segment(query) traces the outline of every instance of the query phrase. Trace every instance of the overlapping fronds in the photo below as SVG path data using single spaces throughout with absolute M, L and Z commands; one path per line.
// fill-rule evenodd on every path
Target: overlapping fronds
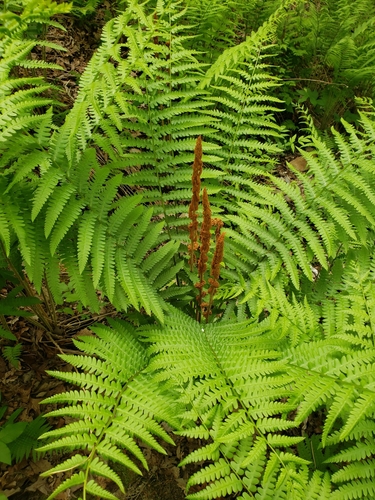
M 288 402 L 293 381 L 288 375 L 285 360 L 281 359 L 276 340 L 267 336 L 267 326 L 255 325 L 250 322 L 209 324 L 204 326 L 178 312 L 173 312 L 167 319 L 164 329 L 150 329 L 143 333 L 151 344 L 150 352 L 157 355 L 151 359 L 150 369 L 155 371 L 156 380 L 172 380 L 186 409 L 182 417 L 183 426 L 182 435 L 203 439 L 203 445 L 183 460 L 182 465 L 206 459 L 213 464 L 204 467 L 190 478 L 187 488 L 199 484 L 205 486 L 198 492 L 187 496 L 192 499 L 217 498 L 233 492 L 243 493 L 240 498 L 250 498 L 253 492 L 268 488 L 278 477 L 279 487 L 276 491 L 284 491 L 298 478 L 298 468 L 307 462 L 290 453 L 288 449 L 304 438 L 280 436 L 279 431 L 293 428 L 296 424 L 286 416 L 294 409 Z M 268 465 L 265 469 L 269 452 Z
M 123 14 L 108 22 L 103 31 L 101 44 L 82 76 L 77 100 L 62 126 L 51 135 L 52 109 L 41 115 L 31 114 L 34 131 L 14 147 L 11 137 L 5 142 L 10 153 L 3 156 L 7 178 L 4 184 L 11 198 L 16 191 L 20 199 L 33 200 L 30 222 L 28 207 L 18 202 L 10 215 L 6 203 L 0 213 L 1 237 L 8 252 L 12 237 L 18 239 L 29 275 L 39 291 L 43 277 L 52 278 L 50 287 L 57 301 L 61 303 L 58 280 L 48 271 L 52 256 L 60 256 L 81 301 L 97 309 L 94 289 L 99 286 L 116 306 L 126 310 L 130 304 L 162 319 L 163 302 L 154 293 L 173 281 L 180 265 L 174 258 L 179 248 L 173 239 L 186 240 L 186 233 L 177 229 L 186 229 L 186 204 L 190 197 L 191 166 L 196 135 L 204 134 L 205 167 L 202 177 L 207 180 L 209 192 L 218 193 L 233 180 L 228 177 L 229 169 L 237 171 L 243 163 L 249 175 L 254 171 L 248 164 L 263 153 L 279 151 L 273 142 L 281 136 L 272 114 L 275 109 L 266 94 L 273 84 L 262 61 L 263 46 L 255 35 L 247 45 L 250 52 L 239 69 L 216 69 L 219 85 L 211 89 L 198 89 L 207 65 L 179 23 L 184 13 L 181 2 L 158 3 L 155 11 L 134 1 L 129 3 Z M 225 194 L 212 199 L 215 212 L 221 209 L 231 195 L 231 188 L 227 187 Z M 153 210 L 142 211 L 140 197 L 115 200 L 119 195 L 131 191 L 142 193 L 142 204 L 152 206 Z M 96 161 L 93 147 L 106 164 L 102 166 Z M 161 222 L 151 232 L 148 227 L 156 218 Z M 153 255 L 153 251 L 163 240 L 168 242 Z M 26 182 L 28 193 L 18 191 Z M 256 52 L 259 57 L 254 63 L 252 55 Z M 136 225 L 137 231 L 127 239 Z M 134 209 L 127 213 L 127 204 Z M 28 106 L 22 95 L 20 101 Z M 173 265 L 166 271 L 173 257 Z
M 80 390 L 75 390 L 50 397 L 44 402 L 65 404 L 62 408 L 48 413 L 49 416 L 69 416 L 75 420 L 63 428 L 45 433 L 41 438 L 48 438 L 48 442 L 39 451 L 62 450 L 80 451 L 44 474 L 45 476 L 67 470 L 75 472 L 56 489 L 49 499 L 66 490 L 73 485 L 81 485 L 85 493 L 94 493 L 103 498 L 117 498 L 88 476 L 102 476 L 116 483 L 120 490 L 124 492 L 124 486 L 119 476 L 108 463 L 108 459 L 141 474 L 141 467 L 148 469 L 147 462 L 139 445 L 139 441 L 160 452 L 165 453 L 157 438 L 173 444 L 172 440 L 159 423 L 166 420 L 171 426 L 178 428 L 178 421 L 175 416 L 178 411 L 178 404 L 167 390 L 162 390 L 145 372 L 148 362 L 147 350 L 136 338 L 130 325 L 117 321 L 111 321 L 113 329 L 100 325 L 92 328 L 96 335 L 83 336 L 76 341 L 76 345 L 86 355 L 63 355 L 63 359 L 77 368 L 75 372 L 51 372 L 55 377 L 79 386 Z
M 3 153 L 15 146 L 23 155 L 26 148 L 20 150 L 21 142 L 18 137 L 20 133 L 26 136 L 26 143 L 29 148 L 32 137 L 27 131 L 45 127 L 45 120 L 49 115 L 48 111 L 46 114 L 42 111 L 56 102 L 50 92 L 54 87 L 46 83 L 44 78 L 35 76 L 17 76 L 17 68 L 48 69 L 63 69 L 58 65 L 29 57 L 32 50 L 38 46 L 49 47 L 65 50 L 56 44 L 38 40 L 28 34 L 27 29 L 33 22 L 42 25 L 49 25 L 54 24 L 62 28 L 58 23 L 54 23 L 50 18 L 54 15 L 69 12 L 72 5 L 65 3 L 59 4 L 49 0 L 38 2 L 34 0 L 23 0 L 17 4 L 13 4 L 13 11 L 8 10 L 0 14 L 0 116 L 0 151 Z M 39 109 L 39 114 L 34 112 Z
M 262 322 L 229 323 L 225 322 L 203 326 L 175 311 L 167 318 L 164 328 L 144 330 L 145 338 L 152 343 L 150 369 L 154 371 L 157 380 L 171 380 L 180 394 L 180 399 L 187 409 L 182 416 L 183 429 L 181 434 L 205 440 L 201 447 L 183 460 L 182 464 L 206 460 L 212 462 L 191 477 L 187 487 L 197 484 L 206 486 L 198 493 L 190 494 L 188 498 L 216 498 L 232 492 L 242 492 L 241 498 L 251 498 L 255 491 L 258 495 L 268 493 L 269 498 L 309 498 L 306 494 L 325 490 L 326 498 L 330 490 L 338 499 L 345 492 L 347 498 L 361 483 L 365 491 L 372 491 L 373 485 L 368 465 L 361 473 L 362 459 L 371 455 L 374 428 L 371 418 L 374 408 L 374 374 L 371 368 L 375 354 L 373 346 L 363 350 L 355 339 L 350 342 L 357 347 L 348 352 L 349 340 L 338 335 L 323 340 L 326 326 L 312 319 L 309 334 L 294 347 L 295 339 L 289 337 L 285 322 L 295 327 L 305 322 L 289 315 L 291 310 Z M 316 446 L 316 451 L 309 455 L 305 447 L 294 447 L 306 437 L 302 425 L 310 416 L 320 413 L 323 425 L 322 434 L 317 434 L 311 446 Z M 335 483 L 343 483 L 337 490 L 326 473 L 332 463 L 340 464 L 347 461 L 354 465 L 333 476 Z M 355 305 L 352 315 L 359 316 L 362 311 L 362 321 L 368 322 L 370 317 Z M 307 471 L 312 468 L 318 471 L 312 477 Z M 339 315 L 342 306 L 337 304 Z M 338 331 L 342 331 L 342 325 L 338 325 Z M 349 299 L 351 295 L 342 291 Z M 300 308 L 308 310 L 306 304 Z
M 38 212 L 43 212 L 45 236 L 49 241 L 51 254 L 59 253 L 71 277 L 74 287 L 83 303 L 93 305 L 95 301 L 95 289 L 99 287 L 105 292 L 110 301 L 120 309 L 127 309 L 130 305 L 138 309 L 142 307 L 147 314 L 154 314 L 162 321 L 164 308 L 162 298 L 156 295 L 156 291 L 172 279 L 179 267 L 169 269 L 169 273 L 164 274 L 180 244 L 171 241 L 160 247 L 160 238 L 164 225 L 163 221 L 154 221 L 152 208 L 145 209 L 141 204 L 142 198 L 139 194 L 120 196 L 121 188 L 126 181 L 122 174 L 113 175 L 109 167 L 102 167 L 97 163 L 95 149 L 86 149 L 82 157 L 69 172 L 69 176 L 60 170 L 51 168 L 42 179 L 35 193 L 32 217 L 41 217 Z
M 178 24 L 182 12 L 178 1 L 167 6 L 159 2 L 157 12 L 148 13 L 147 5 L 142 6 L 135 2 L 131 2 L 125 12 L 108 23 L 103 30 L 101 46 L 89 64 L 81 79 L 80 90 L 76 103 L 64 125 L 54 139 L 54 158 L 58 161 L 66 156 L 71 166 L 89 143 L 97 145 L 108 158 L 110 169 L 128 173 L 126 184 L 136 189 L 141 186 L 143 190 L 144 201 L 152 203 L 156 214 L 161 213 L 169 225 L 179 203 L 189 198 L 190 168 L 196 135 L 202 134 L 208 135 L 214 131 L 209 125 L 214 119 L 201 113 L 202 108 L 208 106 L 201 98 L 204 93 L 196 88 L 205 65 L 196 58 L 197 51 L 186 47 L 186 38 Z
M 274 44 L 289 19 L 324 16 L 326 31 L 331 22 L 332 2 L 263 2 L 269 16 L 261 26 L 240 1 L 195 4 L 189 1 L 128 1 L 123 11 L 104 26 L 100 45 L 81 77 L 78 95 L 62 126 L 54 125 L 54 90 L 40 77 L 17 77 L 17 67 L 41 69 L 46 65 L 28 57 L 38 42 L 27 38 L 28 19 L 39 23 L 66 7 L 49 3 L 44 15 L 36 0 L 25 0 L 19 10 L 3 19 L 0 43 L 0 241 L 6 258 L 15 256 L 39 292 L 45 278 L 57 303 L 62 303 L 61 268 L 68 274 L 69 286 L 84 305 L 99 311 L 98 296 L 105 296 L 121 313 L 139 311 L 130 317 L 148 325 L 138 329 L 120 322 L 94 328 L 95 335 L 88 335 L 75 342 L 85 355 L 63 356 L 77 371 L 53 373 L 60 379 L 78 385 L 80 390 L 54 396 L 46 401 L 63 405 L 50 416 L 67 415 L 76 421 L 45 435 L 52 440 L 41 449 L 80 451 L 49 472 L 75 471 L 49 498 L 80 484 L 85 492 L 104 498 L 115 498 L 92 478 L 102 475 L 124 489 L 121 481 L 110 465 L 112 460 L 137 472 L 148 467 L 137 440 L 163 453 L 158 437 L 173 442 L 159 422 L 166 421 L 183 436 L 201 440 L 198 448 L 183 459 L 182 464 L 206 462 L 187 482 L 188 499 L 219 498 L 233 493 L 240 499 L 286 499 L 290 500 L 372 498 L 375 488 L 373 457 L 375 453 L 374 302 L 372 290 L 375 274 L 373 242 L 375 233 L 374 112 L 369 102 L 363 108 L 357 128 L 344 120 L 327 141 L 312 130 L 309 150 L 300 149 L 308 164 L 305 171 L 277 164 L 284 134 L 275 117 L 284 105 L 274 96 L 281 81 L 271 75 Z M 353 24 L 348 21 L 348 2 L 340 1 L 337 8 L 341 29 L 355 32 L 330 40 L 325 61 L 353 81 L 361 74 L 349 66 L 349 55 L 364 65 L 365 46 L 372 66 L 373 44 L 364 16 L 367 0 L 356 3 Z M 194 285 L 208 288 L 206 266 L 213 255 L 215 261 L 205 326 L 184 313 L 193 311 Z M 194 198 L 189 212 L 194 144 L 198 135 L 203 137 L 199 151 L 199 174 L 204 190 L 203 217 L 199 206 L 201 184 L 193 176 Z M 213 234 L 210 221 L 218 215 L 225 225 L 225 247 L 205 245 Z M 218 25 L 229 33 L 221 46 L 206 41 Z M 246 39 L 239 41 L 236 26 L 250 23 Z M 198 276 L 193 274 L 195 255 L 198 261 Z M 201 239 L 196 237 L 203 218 Z
M 374 450 L 374 426 L 372 420 L 375 401 L 373 365 L 375 357 L 375 347 L 363 349 L 358 341 L 340 336 L 341 325 L 337 325 L 337 335 L 326 336 L 327 324 L 312 316 L 308 330 L 303 316 L 290 317 L 291 306 L 261 321 L 226 321 L 203 325 L 175 309 L 169 311 L 162 327 L 143 327 L 135 333 L 129 324 L 112 322 L 114 330 L 101 326 L 93 329 L 99 337 L 85 336 L 75 344 L 89 356 L 65 356 L 66 361 L 87 371 L 85 375 L 67 372 L 54 374 L 62 379 L 79 385 L 87 390 L 54 396 L 47 400 L 66 404 L 64 408 L 51 414 L 68 414 L 81 420 L 48 434 L 60 439 L 50 445 L 51 449 L 88 446 L 91 459 L 95 449 L 100 454 L 108 448 L 98 443 L 94 436 L 111 443 L 116 434 L 111 428 L 118 425 L 135 434 L 152 446 L 133 422 L 127 427 L 121 421 L 122 415 L 129 415 L 128 405 L 134 406 L 138 422 L 143 423 L 138 408 L 152 410 L 157 419 L 164 419 L 173 425 L 181 435 L 201 440 L 201 446 L 182 460 L 181 465 L 203 461 L 209 462 L 189 479 L 187 489 L 199 484 L 199 492 L 188 494 L 187 498 L 195 499 L 218 498 L 234 492 L 242 499 L 258 498 L 317 499 L 321 494 L 323 498 L 350 498 L 354 491 L 362 491 L 361 499 L 374 487 L 371 460 Z M 65 465 L 86 469 L 90 461 L 86 455 L 80 455 Z M 306 431 L 305 423 L 315 416 L 322 423 L 321 431 Z M 342 283 L 342 294 L 350 301 L 353 293 L 344 290 L 358 283 L 348 277 Z M 289 335 L 288 324 L 293 328 L 307 331 L 298 338 Z M 123 439 L 115 442 L 118 449 L 132 450 L 127 440 Z M 353 316 L 362 316 L 362 322 L 370 320 L 357 305 L 353 309 Z M 165 406 L 165 397 L 172 398 L 179 411 Z M 140 334 L 149 345 L 148 351 L 136 339 Z M 117 459 L 127 467 L 134 467 L 119 454 Z M 362 277 L 362 289 L 372 278 Z M 156 427 L 150 424 L 148 430 L 157 434 Z M 76 476 L 77 482 L 84 483 L 83 476 Z M 307 302 L 299 308 L 309 310 Z M 281 301 L 281 293 L 273 299 Z M 88 431 L 91 424 L 93 437 Z M 339 302 L 338 313 L 343 309 Z
M 373 143 L 371 138 L 374 134 L 374 124 L 371 115 L 361 114 L 362 125 L 366 131 L 365 135 L 343 121 L 347 131 L 347 138 L 333 130 L 333 134 L 337 152 L 333 153 L 326 143 L 317 138 L 313 139 L 315 150 L 309 152 L 301 151 L 307 162 L 308 168 L 307 172 L 299 172 L 290 166 L 292 180 L 265 173 L 259 180 L 237 176 L 233 177 L 243 189 L 237 198 L 245 198 L 238 203 L 236 213 L 226 218 L 237 226 L 235 231 L 228 231 L 239 248 L 243 247 L 257 256 L 254 261 L 256 267 L 262 262 L 267 262 L 271 275 L 275 276 L 280 270 L 287 273 L 296 289 L 300 287 L 301 273 L 311 281 L 321 272 L 328 269 L 338 257 L 343 258 L 359 247 L 364 246 L 373 233 L 375 217 L 374 203 L 375 199 L 373 163 Z
M 278 27 L 275 50 L 283 63 L 275 67 L 275 73 L 285 79 L 289 88 L 284 88 L 284 95 L 289 103 L 307 101 L 319 127 L 324 130 L 343 116 L 353 120 L 355 116 L 355 97 L 359 95 L 367 96 L 373 99 L 375 88 L 374 72 L 375 50 L 374 24 L 375 6 L 371 0 L 359 0 L 353 4 L 347 0 L 324 0 L 320 2 L 315 1 L 296 3 L 295 8 L 291 8 Z

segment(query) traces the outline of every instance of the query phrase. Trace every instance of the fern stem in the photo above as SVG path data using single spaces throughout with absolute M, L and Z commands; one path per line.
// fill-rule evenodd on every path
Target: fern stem
M 87 319 L 83 320 L 72 321 L 72 318 L 68 317 L 67 319 L 62 320 L 55 324 L 60 327 L 64 326 L 70 330 L 70 331 L 74 328 L 78 329 L 82 328 L 82 324 L 87 326 L 94 323 L 98 322 L 100 320 L 109 316 L 113 316 L 115 312 L 111 311 L 109 312 L 97 315 L 95 317 L 91 317 Z
M 227 174 L 230 167 L 230 158 L 234 158 L 237 147 L 235 141 L 238 136 L 238 131 L 241 126 L 244 110 L 246 104 L 243 98 L 240 104 L 241 104 L 241 109 L 238 113 L 238 117 L 236 125 L 234 130 L 231 136 L 232 141 L 231 142 L 226 163 L 224 170 Z M 248 90 L 252 87 L 256 71 L 259 65 L 259 60 L 261 53 L 261 47 L 259 47 L 257 52 L 254 56 L 253 67 L 252 74 L 247 82 Z M 238 189 L 238 186 L 235 187 Z
M 57 351 L 61 354 L 66 354 L 64 351 L 54 339 L 50 331 L 42 324 L 37 321 L 33 320 L 32 318 L 28 318 L 28 322 L 29 322 L 38 328 L 42 328 L 46 334 L 51 343 L 56 347 Z M 73 366 L 75 372 L 78 373 L 78 371 L 75 366 L 74 368 Z
M 321 83 L 328 85 L 341 86 L 346 87 L 344 88 L 349 88 L 349 86 L 343 83 L 332 82 L 318 79 L 304 78 L 288 78 L 286 79 L 282 79 L 282 81 L 305 81 Z
M 57 319 L 55 303 L 46 279 L 45 280 L 45 287 L 47 292 L 46 296 L 43 286 L 41 290 L 44 300 L 44 302 L 48 310 L 50 316 L 52 316 L 54 325 L 57 325 Z
M 157 167 L 158 159 L 156 154 L 156 148 L 155 137 L 157 136 L 156 132 L 153 127 L 154 123 L 150 115 L 150 99 L 149 90 L 146 85 L 146 89 L 147 109 L 149 114 L 148 118 L 148 122 L 153 133 L 151 135 L 152 151 L 154 155 L 155 167 L 155 172 L 157 183 L 157 188 L 160 195 L 159 200 L 161 203 L 162 211 L 164 216 L 165 224 L 165 229 L 168 235 L 170 241 L 172 241 L 172 234 L 171 227 L 170 218 L 167 211 L 165 202 L 163 194 L 163 189 L 160 180 L 160 175 L 159 170 Z M 170 52 L 168 61 L 169 63 L 168 70 L 169 72 L 169 76 L 171 76 L 171 66 L 172 62 L 171 54 Z M 172 41 L 171 38 L 172 34 L 170 32 L 169 45 L 170 49 L 172 45 Z M 176 274 L 176 282 L 178 286 L 180 285 L 179 278 Z M 173 260 L 175 266 L 177 263 L 177 259 L 174 255 Z M 167 140 L 171 140 L 171 135 L 167 136 Z M 171 79 L 169 79 L 169 85 L 171 90 Z M 150 32 L 150 38 L 153 39 L 153 34 Z M 154 21 L 156 21 L 158 17 L 154 17 Z M 158 57 L 158 54 L 155 55 Z
M 9 267 L 16 277 L 21 285 L 25 289 L 26 293 L 25 295 L 29 297 L 37 297 L 37 293 L 33 289 L 28 282 L 26 278 L 22 277 L 7 255 L 5 254 L 5 250 L 3 246 L 3 252 L 5 256 L 7 263 Z M 30 307 L 39 318 L 44 328 L 48 331 L 53 332 L 53 325 L 51 324 L 47 315 L 39 303 L 34 305 L 30 305 Z

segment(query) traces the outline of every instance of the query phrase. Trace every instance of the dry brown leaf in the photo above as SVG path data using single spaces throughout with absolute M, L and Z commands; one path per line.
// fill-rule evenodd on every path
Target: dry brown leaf
M 301 156 L 297 157 L 288 163 L 290 164 L 297 170 L 300 172 L 304 172 L 309 169 L 308 168 L 307 162 L 305 158 Z
M 45 478 L 38 478 L 34 483 L 25 489 L 25 491 L 34 492 L 38 491 L 44 494 L 44 495 L 48 495 L 50 494 L 50 490 L 47 486 Z
M 15 494 L 20 492 L 22 490 L 19 487 L 15 488 L 6 490 L 2 490 L 1 493 L 4 493 L 6 497 L 9 497 Z
M 39 474 L 48 470 L 53 467 L 52 466 L 51 464 L 48 460 L 44 459 L 41 459 L 36 462 L 30 462 L 29 466 L 35 474 Z

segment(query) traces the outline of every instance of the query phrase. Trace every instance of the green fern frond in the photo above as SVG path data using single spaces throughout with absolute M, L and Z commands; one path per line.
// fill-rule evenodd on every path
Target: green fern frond
M 345 254 L 359 241 L 364 242 L 367 238 L 366 227 L 372 227 L 374 214 L 372 199 L 374 193 L 368 181 L 370 173 L 367 165 L 362 158 L 367 146 L 364 141 L 360 141 L 361 147 L 352 148 L 347 140 L 336 132 L 335 139 L 344 153 L 343 162 L 332 156 L 328 147 L 321 141 L 316 141 L 317 157 L 310 153 L 303 153 L 308 162 L 310 177 L 303 173 L 298 173 L 298 183 L 294 186 L 268 174 L 267 178 L 275 183 L 275 187 L 251 180 L 247 181 L 237 177 L 232 179 L 245 187 L 247 193 L 252 192 L 252 196 L 247 195 L 246 201 L 240 201 L 237 214 L 228 216 L 229 220 L 237 226 L 248 241 L 249 249 L 260 253 L 256 262 L 272 258 L 275 252 L 281 259 L 296 288 L 300 285 L 300 270 L 312 281 L 313 259 L 318 260 L 321 266 L 327 269 L 329 258 L 333 257 L 339 249 Z M 246 240 L 240 239 L 240 235 L 233 234 L 234 238 L 243 244 Z M 359 191 L 364 196 L 358 197 Z M 251 233 L 254 238 L 248 238 Z M 346 144 L 345 151 L 342 143 Z M 270 260 L 274 267 L 275 263 Z
M 341 487 L 330 495 L 333 500 L 347 500 L 355 498 L 370 498 L 374 495 L 375 491 L 373 480 L 360 479 L 355 482 Z
M 337 419 L 346 409 L 347 405 L 353 400 L 354 396 L 354 387 L 350 386 L 337 391 L 335 395 L 333 403 L 330 405 L 324 426 L 322 437 L 322 445 L 325 446 L 328 435 Z
M 38 438 L 50 428 L 50 426 L 42 416 L 38 416 L 32 421 L 27 423 L 25 429 L 20 436 L 9 444 L 9 447 L 16 462 L 20 462 L 24 458 L 28 458 L 31 454 L 35 461 L 38 457 L 38 453 L 34 451 L 38 444 Z
M 250 341 L 252 337 L 250 324 L 239 325 L 236 334 L 228 323 L 202 326 L 176 311 L 166 317 L 166 324 L 162 332 L 155 329 L 143 331 L 147 340 L 156 343 L 151 346 L 151 352 L 157 355 L 151 359 L 150 368 L 160 374 L 161 379 L 170 378 L 179 389 L 182 399 L 191 410 L 184 414 L 184 419 L 191 419 L 181 434 L 189 436 L 211 438 L 214 442 L 204 446 L 184 459 L 182 464 L 203 460 L 211 460 L 222 465 L 226 463 L 229 468 L 219 467 L 221 471 L 229 471 L 226 476 L 210 482 L 199 495 L 210 495 L 215 498 L 232 487 L 239 492 L 245 489 L 243 470 L 253 470 L 246 455 L 240 455 L 239 465 L 231 454 L 226 452 L 227 447 L 236 446 L 253 436 L 254 432 L 271 433 L 284 427 L 283 419 L 273 418 L 272 415 L 290 411 L 295 406 L 279 402 L 277 398 L 288 397 L 288 391 L 284 392 L 280 385 L 289 384 L 284 376 L 277 377 L 284 368 L 283 363 L 271 360 L 278 357 L 277 352 L 257 350 L 256 343 L 251 345 L 248 355 L 244 357 L 245 339 Z M 254 449 L 254 459 L 264 459 L 268 446 L 287 448 L 302 439 L 286 439 L 269 433 L 269 441 L 265 440 Z M 205 478 L 214 468 L 207 466 L 191 480 L 193 485 L 205 482 Z M 299 464 L 306 462 L 287 453 L 280 453 L 281 463 L 293 462 Z M 266 387 L 256 388 L 263 375 Z M 286 429 L 296 423 L 285 421 Z M 233 354 L 237 349 L 243 354 Z M 179 337 L 184 334 L 184 343 Z M 194 498 L 196 493 L 188 496 Z
M 3 349 L 3 355 L 6 360 L 12 365 L 16 368 L 18 368 L 19 364 L 19 359 L 21 355 L 22 349 L 22 344 L 19 343 L 13 346 L 5 346 Z
M 159 423 L 159 418 L 172 424 L 176 421 L 175 412 L 177 407 L 172 393 L 168 390 L 160 391 L 150 377 L 144 373 L 148 360 L 146 349 L 136 338 L 130 324 L 115 322 L 111 322 L 116 330 L 100 325 L 95 328 L 98 336 L 82 336 L 75 344 L 87 354 L 83 356 L 64 355 L 64 359 L 81 370 L 76 373 L 52 372 L 54 376 L 80 385 L 85 391 L 72 391 L 64 395 L 60 394 L 48 398 L 45 402 L 59 402 L 69 405 L 49 413 L 49 415 L 70 415 L 78 419 L 66 428 L 49 431 L 42 438 L 53 439 L 38 450 L 43 451 L 64 449 L 85 450 L 89 455 L 88 460 L 79 452 L 61 466 L 80 471 L 55 491 L 63 491 L 72 484 L 70 481 L 74 478 L 74 484 L 83 486 L 85 492 L 98 492 L 96 483 L 87 483 L 87 472 L 101 475 L 113 481 L 123 490 L 122 482 L 119 477 L 105 461 L 110 460 L 117 462 L 139 474 L 141 471 L 131 457 L 137 458 L 147 469 L 147 463 L 135 439 L 139 439 L 159 452 L 166 453 L 155 437 L 174 443 Z M 147 404 L 151 393 L 156 395 L 151 404 Z M 57 472 L 62 469 L 57 467 L 45 475 Z M 100 494 L 102 498 L 107 498 L 104 490 Z

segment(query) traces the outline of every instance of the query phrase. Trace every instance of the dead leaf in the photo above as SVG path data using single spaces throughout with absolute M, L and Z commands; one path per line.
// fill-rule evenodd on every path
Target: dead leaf
M 304 172 L 309 169 L 308 168 L 307 162 L 305 158 L 301 156 L 297 157 L 288 163 L 291 165 L 297 170 L 300 172 Z
M 5 497 L 9 497 L 15 494 L 20 492 L 21 490 L 21 489 L 17 487 L 18 488 L 16 488 L 9 490 L 3 490 L 2 493 L 3 493 L 7 496 Z
M 79 339 L 80 336 L 95 336 L 93 332 L 87 328 L 82 328 L 84 329 L 79 330 L 76 334 L 72 336 L 72 338 Z
M 45 495 L 49 495 L 50 491 L 46 484 L 46 479 L 44 478 L 38 478 L 34 483 L 25 489 L 25 491 L 35 492 L 38 491 L 44 494 Z
M 52 466 L 51 464 L 48 460 L 44 459 L 41 459 L 36 462 L 30 462 L 30 464 L 29 465 L 32 470 L 34 474 L 39 474 L 48 470 L 53 467 Z
M 171 471 L 175 479 L 178 479 L 180 476 L 180 470 L 179 468 L 174 466 L 175 467 L 171 467 Z
M 67 490 L 59 494 L 55 497 L 56 499 L 57 500 L 69 500 L 73 497 L 71 497 L 70 489 Z

